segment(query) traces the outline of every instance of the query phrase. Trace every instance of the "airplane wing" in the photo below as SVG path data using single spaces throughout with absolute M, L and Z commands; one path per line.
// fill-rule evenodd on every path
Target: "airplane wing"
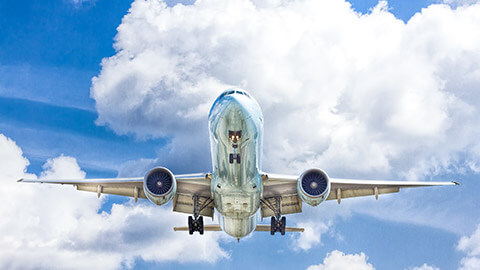
M 339 204 L 342 199 L 349 198 L 374 195 L 377 200 L 379 195 L 398 192 L 401 188 L 406 188 L 454 185 L 458 185 L 456 181 L 446 182 L 427 182 L 405 181 L 373 180 L 347 179 L 329 178 L 331 185 L 330 193 L 326 200 L 336 200 Z M 297 182 L 299 176 L 272 174 L 265 174 L 262 176 L 264 188 L 263 200 L 267 203 L 274 203 L 275 198 L 281 198 L 280 203 L 280 208 L 281 214 L 301 213 L 302 202 L 297 193 Z M 262 205 L 262 217 L 266 217 L 274 215 L 273 211 L 264 202 Z
M 110 194 L 133 197 L 136 203 L 138 198 L 147 199 L 143 187 L 143 177 L 135 177 L 133 178 L 112 178 L 90 179 L 19 179 L 18 182 L 29 183 L 42 183 L 68 185 L 75 186 L 77 190 L 93 192 L 97 193 L 98 198 L 102 194 Z M 193 214 L 193 196 L 198 196 L 200 204 L 209 203 L 200 213 L 201 215 L 213 217 L 214 210 L 213 204 L 210 203 L 210 188 L 211 174 L 200 173 L 198 174 L 190 174 L 174 175 L 177 182 L 177 191 L 173 199 L 173 211 Z

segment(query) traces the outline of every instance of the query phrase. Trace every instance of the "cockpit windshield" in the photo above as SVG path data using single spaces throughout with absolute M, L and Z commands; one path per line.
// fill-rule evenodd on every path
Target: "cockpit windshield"
M 240 90 L 236 89 L 234 90 L 229 90 L 222 93 L 218 98 L 219 99 L 223 98 L 225 96 L 233 94 L 239 94 L 244 95 L 248 97 L 250 97 L 250 96 L 247 92 Z

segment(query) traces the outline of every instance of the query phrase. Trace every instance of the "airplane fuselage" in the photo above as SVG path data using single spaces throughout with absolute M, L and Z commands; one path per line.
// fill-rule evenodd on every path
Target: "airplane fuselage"
M 225 232 L 230 235 L 238 238 L 246 236 L 254 230 L 257 224 L 257 214 L 259 209 L 263 186 L 260 173 L 263 129 L 263 118 L 261 110 L 258 104 L 249 94 L 242 90 L 227 90 L 216 99 L 209 113 L 209 127 L 212 157 L 213 173 L 211 188 L 212 197 L 215 203 L 215 207 L 221 216 L 220 224 Z

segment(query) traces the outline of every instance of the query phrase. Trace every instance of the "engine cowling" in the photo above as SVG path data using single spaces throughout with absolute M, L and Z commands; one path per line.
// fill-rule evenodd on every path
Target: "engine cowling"
M 297 189 L 298 194 L 302 201 L 312 206 L 316 206 L 325 201 L 328 196 L 330 192 L 330 181 L 328 176 L 323 170 L 319 169 L 309 169 L 302 173 L 298 180 Z
M 170 201 L 176 192 L 176 180 L 172 172 L 166 168 L 162 167 L 158 167 L 151 170 L 145 175 L 144 180 L 144 191 L 147 198 L 152 202 L 158 205 L 162 205 Z

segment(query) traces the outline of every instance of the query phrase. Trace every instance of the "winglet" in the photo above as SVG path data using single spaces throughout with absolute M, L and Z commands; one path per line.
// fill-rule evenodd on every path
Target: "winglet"
M 19 179 L 18 178 L 17 182 L 21 182 L 25 179 L 23 178 Z
M 456 185 L 460 185 L 461 184 L 456 181 L 450 181 Z

